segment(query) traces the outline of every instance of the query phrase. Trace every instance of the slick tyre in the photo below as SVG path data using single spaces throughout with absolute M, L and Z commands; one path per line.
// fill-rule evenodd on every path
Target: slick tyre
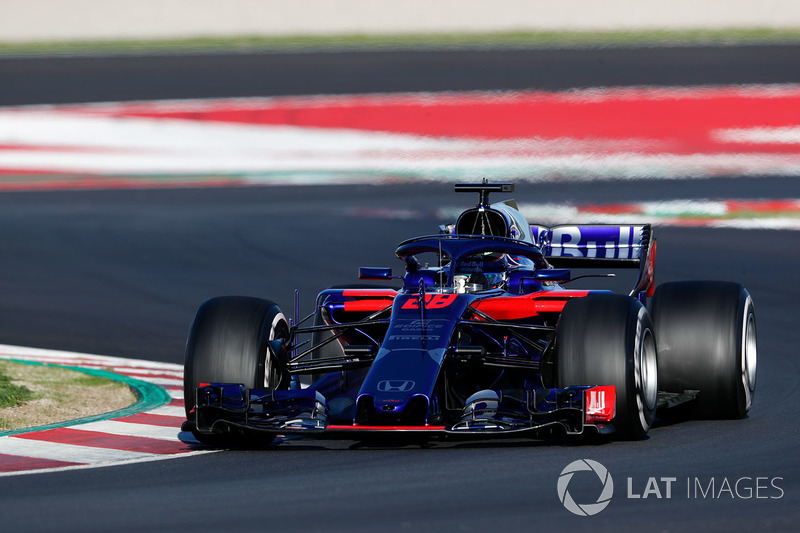
M 757 357 L 755 312 L 752 298 L 742 285 L 728 282 L 688 281 L 661 284 L 655 291 L 650 307 L 655 329 L 659 356 L 659 374 L 662 391 L 681 393 L 688 390 L 700 391 L 690 414 L 697 418 L 712 418 L 735 419 L 744 417 L 751 407 L 755 391 Z
M 268 388 L 283 389 L 288 388 L 288 376 L 280 372 L 279 367 L 268 348 L 268 341 L 287 337 L 289 332 L 288 322 L 278 306 L 271 301 L 250 297 L 229 296 L 209 299 L 201 305 L 192 324 L 187 341 L 184 371 L 184 394 L 187 419 L 192 420 L 192 411 L 194 407 L 195 389 L 202 383 L 240 383 L 249 388 Z
M 556 382 L 559 387 L 576 386 L 613 385 L 616 389 L 616 407 L 613 421 L 618 438 L 636 440 L 643 438 L 653 424 L 658 394 L 658 373 L 656 343 L 652 322 L 646 308 L 634 298 L 613 294 L 599 294 L 571 300 L 565 306 L 557 326 L 556 337 Z

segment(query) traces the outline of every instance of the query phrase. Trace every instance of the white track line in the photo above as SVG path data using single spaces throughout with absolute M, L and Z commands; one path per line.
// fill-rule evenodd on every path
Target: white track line
M 146 412 L 149 414 L 178 417 L 183 418 L 185 417 L 185 410 L 183 407 L 167 406 L 163 406 Z
M 144 458 L 154 454 L 139 452 L 77 445 L 27 439 L 10 436 L 0 437 L 0 453 L 19 456 L 86 464 L 94 464 Z
M 98 464 L 81 464 L 61 467 L 40 469 L 8 472 L 1 472 L 0 477 L 7 477 L 19 475 L 40 474 L 97 468 L 115 466 L 121 466 L 166 460 L 220 452 L 223 450 L 215 449 L 210 449 L 206 450 L 197 450 L 179 454 L 170 454 L 148 455 L 142 458 L 131 459 Z
M 93 431 L 121 436 L 142 437 L 172 441 L 180 441 L 187 442 L 183 439 L 188 435 L 190 438 L 190 442 L 197 442 L 191 434 L 184 432 L 182 436 L 179 429 L 168 427 L 124 422 L 116 420 L 106 420 L 71 426 L 71 429 L 87 431 Z
M 42 349 L 0 344 L 0 358 L 16 358 L 58 364 L 71 365 L 97 365 L 110 367 L 119 366 L 130 366 L 134 368 L 174 370 L 182 372 L 182 365 L 177 364 L 100 355 L 88 354 L 57 350 Z
M 145 376 L 130 376 L 143 381 L 157 385 L 168 386 L 183 386 L 183 382 L 182 379 L 157 378 L 153 378 Z

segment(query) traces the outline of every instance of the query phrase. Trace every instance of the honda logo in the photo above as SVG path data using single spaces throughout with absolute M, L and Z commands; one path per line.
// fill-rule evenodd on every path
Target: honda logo
M 415 385 L 415 381 L 405 380 L 383 380 L 378 383 L 377 387 L 379 391 L 384 392 L 407 392 L 412 390 Z

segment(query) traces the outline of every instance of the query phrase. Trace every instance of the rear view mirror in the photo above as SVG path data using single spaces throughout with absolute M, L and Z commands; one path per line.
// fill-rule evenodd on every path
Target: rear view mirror
M 392 269 L 389 267 L 359 267 L 359 280 L 386 280 L 397 279 L 392 276 Z
M 536 281 L 542 282 L 546 281 L 551 282 L 567 282 L 571 280 L 571 271 L 568 269 L 547 269 L 543 270 L 538 270 L 534 272 L 533 276 Z

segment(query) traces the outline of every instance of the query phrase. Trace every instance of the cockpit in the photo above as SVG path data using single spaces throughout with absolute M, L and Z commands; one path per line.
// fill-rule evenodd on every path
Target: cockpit
M 459 235 L 455 236 L 429 236 L 404 242 L 398 247 L 397 256 L 406 263 L 406 274 L 404 278 L 404 289 L 416 293 L 421 283 L 426 291 L 461 293 L 470 293 L 499 288 L 519 295 L 523 277 L 533 281 L 535 271 L 549 268 L 537 247 L 513 239 L 498 237 L 487 239 L 477 236 Z
M 401 243 L 396 250 L 396 256 L 405 263 L 406 273 L 403 277 L 403 291 L 414 293 L 422 291 L 461 294 L 500 289 L 515 295 L 526 294 L 558 282 L 569 280 L 569 271 L 554 271 L 536 244 L 529 225 L 513 200 L 489 204 L 488 197 L 491 192 L 514 192 L 513 184 L 490 184 L 485 181 L 480 184 L 456 184 L 455 192 L 477 192 L 480 196 L 478 206 L 463 211 L 454 224 L 440 226 L 440 234 L 412 239 Z M 359 279 L 392 280 L 391 269 L 369 268 L 364 270 Z

